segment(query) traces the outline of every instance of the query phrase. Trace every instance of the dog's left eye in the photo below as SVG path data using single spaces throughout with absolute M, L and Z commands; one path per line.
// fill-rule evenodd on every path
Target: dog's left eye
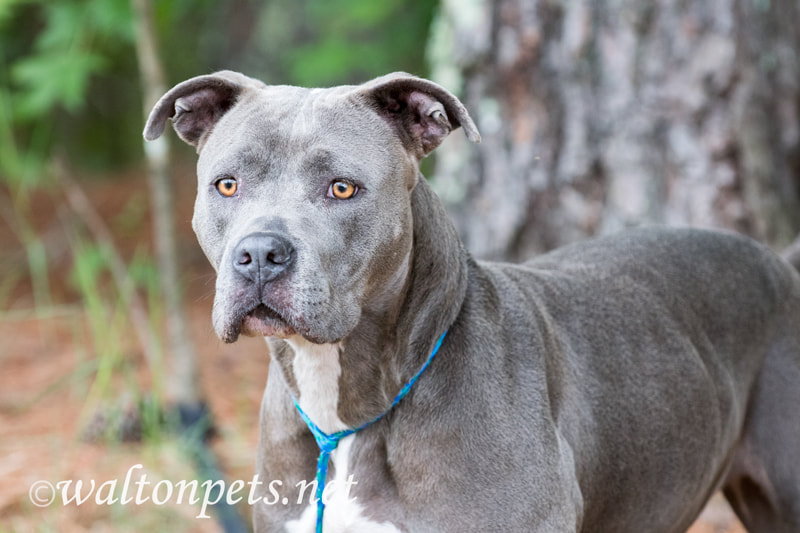
M 331 183 L 328 190 L 328 197 L 340 199 L 348 199 L 356 195 L 358 191 L 358 187 L 355 185 L 346 181 L 338 180 Z
M 230 197 L 234 195 L 238 189 L 238 185 L 236 179 L 231 177 L 225 177 L 227 178 L 222 178 L 216 181 L 215 186 L 220 194 L 226 197 Z

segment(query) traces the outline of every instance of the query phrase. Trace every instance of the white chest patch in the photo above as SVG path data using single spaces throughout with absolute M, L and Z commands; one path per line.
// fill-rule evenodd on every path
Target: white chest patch
M 339 390 L 338 381 L 341 371 L 339 359 L 339 344 L 315 345 L 298 336 L 286 340 L 295 351 L 293 371 L 300 396 L 298 402 L 301 408 L 323 432 L 331 433 L 348 428 L 337 415 Z M 323 526 L 324 533 L 401 533 L 398 528 L 387 522 L 380 523 L 369 520 L 363 514 L 364 508 L 349 490 L 348 481 L 358 483 L 357 479 L 349 479 L 351 474 L 350 461 L 352 445 L 358 434 L 343 438 L 331 455 L 331 462 L 335 468 L 335 479 L 328 482 L 325 494 L 326 503 Z M 316 524 L 316 504 L 310 504 L 299 518 L 285 523 L 286 533 L 314 533 Z
M 348 428 L 338 417 L 339 377 L 341 373 L 339 357 L 340 346 L 336 344 L 324 344 L 320 345 L 311 343 L 299 336 L 295 336 L 285 341 L 294 349 L 293 373 L 299 392 L 298 402 L 301 408 L 318 427 L 325 433 L 332 433 Z

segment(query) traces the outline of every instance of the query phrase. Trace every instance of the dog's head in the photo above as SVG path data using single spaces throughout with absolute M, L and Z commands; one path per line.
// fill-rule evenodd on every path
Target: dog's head
M 225 71 L 180 82 L 162 97 L 151 112 L 143 135 L 150 141 L 160 137 L 170 117 L 177 134 L 199 152 L 197 196 L 192 224 L 203 250 L 218 273 L 213 318 L 216 333 L 226 342 L 234 342 L 240 334 L 286 337 L 298 334 L 315 343 L 339 341 L 354 329 L 366 307 L 384 305 L 403 290 L 412 247 L 411 193 L 419 177 L 418 164 L 454 129 L 461 126 L 472 141 L 479 141 L 478 131 L 463 106 L 450 92 L 429 81 L 397 72 L 362 85 L 317 89 L 267 85 L 238 73 Z

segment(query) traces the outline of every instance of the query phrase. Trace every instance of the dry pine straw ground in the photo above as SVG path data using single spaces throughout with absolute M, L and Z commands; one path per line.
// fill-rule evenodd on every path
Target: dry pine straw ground
M 122 478 L 129 467 L 142 462 L 151 481 L 192 479 L 192 473 L 176 443 L 169 441 L 153 444 L 102 445 L 85 443 L 80 437 L 80 429 L 91 409 L 87 410 L 86 397 L 92 378 L 75 376 L 75 369 L 92 354 L 82 310 L 58 280 L 52 280 L 56 301 L 67 305 L 51 317 L 35 319 L 21 314 L 0 316 L 0 501 L 0 533 L 47 532 L 211 532 L 220 530 L 214 521 L 194 518 L 199 509 L 186 505 L 144 505 L 140 507 L 54 506 L 42 510 L 31 505 L 28 496 L 29 487 L 36 480 L 94 479 L 98 482 Z M 231 346 L 219 342 L 210 327 L 211 301 L 209 296 L 214 278 L 193 238 L 190 227 L 192 195 L 178 195 L 178 216 L 182 256 L 193 266 L 186 280 L 192 336 L 199 355 L 203 384 L 219 433 L 213 445 L 228 479 L 251 480 L 256 454 L 258 409 L 267 371 L 267 355 L 263 340 L 245 339 Z M 115 215 L 125 210 L 127 200 L 146 201 L 146 189 L 139 172 L 110 182 L 96 182 L 87 192 L 113 230 Z M 722 498 L 717 495 L 688 533 L 745 533 Z M 135 247 L 148 240 L 149 230 L 146 214 L 133 230 L 119 236 L 118 245 L 129 258 Z M 33 210 L 43 218 L 34 222 L 43 231 L 60 223 L 54 217 L 58 209 L 42 199 Z M 137 382 L 146 387 L 149 378 L 135 344 L 130 341 L 123 351 L 133 360 Z M 21 251 L 0 218 L 0 249 L 13 253 Z M 24 288 L 23 293 L 12 298 L 10 305 L 18 310 L 32 307 Z M 191 179 L 183 177 L 177 188 L 193 187 Z M 83 343 L 75 343 L 76 331 L 83 332 Z M 67 269 L 68 265 L 53 266 L 54 271 Z M 642 532 L 647 533 L 647 524 L 642 524 Z

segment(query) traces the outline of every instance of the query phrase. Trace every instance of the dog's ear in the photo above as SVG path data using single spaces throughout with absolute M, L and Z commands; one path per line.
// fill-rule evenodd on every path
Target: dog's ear
M 162 135 L 167 118 L 172 118 L 173 127 L 180 138 L 200 151 L 207 137 L 216 123 L 235 103 L 244 90 L 263 86 L 262 82 L 232 71 L 221 71 L 213 74 L 195 77 L 178 84 L 166 93 L 154 106 L 149 116 L 143 133 L 146 140 L 153 141 Z
M 468 139 L 473 142 L 481 142 L 480 134 L 463 104 L 450 92 L 436 83 L 404 73 L 398 72 L 375 79 L 359 87 L 359 91 L 376 110 L 382 116 L 392 124 L 409 152 L 421 159 L 437 147 L 451 131 L 459 127 L 463 128 Z

